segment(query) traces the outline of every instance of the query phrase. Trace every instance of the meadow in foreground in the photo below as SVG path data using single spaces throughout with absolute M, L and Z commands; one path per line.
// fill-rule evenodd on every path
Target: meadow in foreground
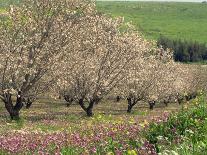
M 6 111 L 1 108 L 1 115 L 0 122 L 1 120 L 0 135 L 0 149 L 2 154 L 59 154 L 105 154 L 111 152 L 111 154 L 126 154 L 133 150 L 134 154 L 139 152 L 142 154 L 156 154 L 153 145 L 149 144 L 147 140 L 142 136 L 141 132 L 146 125 L 153 119 L 162 119 L 158 116 L 167 116 L 169 112 L 175 111 L 182 107 L 175 104 L 169 105 L 169 107 L 163 108 L 164 104 L 157 105 L 154 111 L 150 111 L 144 103 L 134 108 L 133 114 L 126 114 L 126 105 L 123 101 L 119 103 L 112 101 L 108 101 L 96 106 L 96 115 L 92 118 L 87 118 L 85 115 L 77 105 L 71 105 L 71 107 L 66 107 L 64 102 L 56 101 L 52 103 L 42 100 L 41 103 L 34 103 L 33 107 L 31 107 L 32 111 L 29 111 L 25 109 L 22 112 L 22 119 L 17 122 L 10 120 Z
M 97 112 L 93 118 L 88 118 L 74 105 L 66 108 L 64 102 L 56 101 L 52 104 L 46 101 L 42 100 L 41 103 L 36 103 L 31 107 L 34 111 L 27 111 L 25 108 L 22 112 L 22 119 L 17 122 L 11 121 L 4 116 L 8 115 L 1 109 L 2 114 L 0 119 L 1 123 L 0 134 L 0 146 L 1 154 L 63 154 L 67 155 L 74 154 L 115 154 L 119 155 L 124 154 L 130 155 L 143 154 L 155 154 L 159 153 L 164 154 L 170 154 L 174 153 L 183 154 L 197 154 L 202 153 L 203 150 L 206 150 L 206 118 L 206 103 L 204 97 L 200 96 L 189 103 L 189 102 L 182 105 L 172 104 L 164 108 L 164 105 L 158 104 L 153 111 L 148 110 L 145 104 L 141 104 L 137 106 L 132 114 L 124 114 L 125 106 L 124 101 L 119 103 L 110 101 L 101 104 L 96 107 Z M 114 109 L 115 105 L 119 107 L 119 109 Z

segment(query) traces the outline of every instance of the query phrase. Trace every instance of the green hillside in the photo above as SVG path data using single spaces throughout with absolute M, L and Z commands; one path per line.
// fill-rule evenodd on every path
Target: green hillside
M 97 2 L 97 7 L 99 11 L 109 14 L 113 16 L 124 16 L 126 21 L 131 21 L 138 29 L 142 31 L 147 38 L 153 39 L 157 39 L 161 34 L 171 38 L 179 38 L 189 40 L 195 40 L 203 43 L 207 41 L 207 4 L 197 3 L 186 3 L 164 2 L 102 2 Z
M 126 21 L 131 21 L 139 30 L 143 32 L 146 37 L 150 39 L 157 39 L 161 34 L 170 38 L 174 38 L 190 40 L 195 40 L 202 43 L 207 43 L 207 4 L 197 3 L 187 3 L 165 2 L 123 2 L 97 1 L 97 9 L 102 12 L 109 14 L 113 16 L 124 16 Z M 10 5 L 18 4 L 22 0 L 0 0 L 0 13 L 5 11 L 3 10 Z
M 0 9 L 3 9 L 9 6 L 9 5 L 13 5 L 17 4 L 22 0 L 0 0 Z

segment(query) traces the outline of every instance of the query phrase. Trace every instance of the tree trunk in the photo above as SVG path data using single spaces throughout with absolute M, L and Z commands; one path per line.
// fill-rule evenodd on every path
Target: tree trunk
M 68 100 L 66 106 L 69 107 L 70 107 L 71 103 L 72 105 L 73 99 L 69 99 L 71 100 Z
M 164 103 L 167 108 L 169 102 L 166 100 L 164 100 Z
M 81 107 L 86 113 L 88 117 L 92 117 L 93 115 L 93 110 L 92 112 L 94 104 L 100 100 L 92 100 L 89 102 L 89 106 L 87 108 L 84 104 L 84 100 L 82 99 L 80 99 L 79 102 L 79 104 Z
M 79 99 L 79 102 L 78 102 L 82 109 L 86 112 L 87 112 L 87 109 L 84 104 L 84 100 L 83 99 Z
M 121 98 L 119 97 L 121 96 L 117 96 L 116 98 L 116 102 L 119 102 Z
M 64 95 L 64 98 L 67 103 L 66 106 L 68 107 L 72 104 L 73 100 L 74 99 L 69 97 L 71 96 L 67 95 Z
M 13 110 L 9 112 L 10 114 L 10 116 L 11 120 L 19 120 L 20 119 L 19 112 L 21 110 Z
M 69 102 L 67 102 L 66 105 L 68 107 L 70 107 L 71 103 Z
M 58 98 L 61 100 L 62 98 L 62 96 L 60 94 Z
M 89 105 L 86 111 L 88 117 L 92 117 L 93 116 L 93 112 L 92 112 L 94 104 L 94 101 L 90 101 Z
M 27 102 L 26 105 L 26 109 L 29 109 L 31 107 L 32 103 L 33 102 Z
M 128 104 L 128 106 L 127 113 L 131 113 L 132 108 L 133 106 Z
M 15 106 L 14 106 L 12 102 L 11 95 L 10 93 L 5 93 L 4 96 L 4 100 L 3 100 L 5 104 L 5 107 L 9 113 L 11 118 L 11 120 L 17 120 L 21 117 L 19 117 L 19 113 L 23 106 L 21 95 L 21 92 L 18 92 L 18 93 Z
M 127 112 L 130 113 L 131 113 L 132 107 L 132 100 L 129 96 L 127 99 L 128 103 L 128 107 Z
M 155 105 L 155 101 L 150 101 L 148 102 L 150 107 L 149 106 L 150 110 L 153 110 Z
M 184 99 L 178 98 L 178 103 L 181 104 L 183 100 Z
M 132 98 L 128 97 L 127 99 L 128 103 L 128 107 L 127 112 L 130 113 L 131 113 L 133 106 L 136 105 L 136 104 L 138 100 L 135 100 L 135 97 L 133 101 Z

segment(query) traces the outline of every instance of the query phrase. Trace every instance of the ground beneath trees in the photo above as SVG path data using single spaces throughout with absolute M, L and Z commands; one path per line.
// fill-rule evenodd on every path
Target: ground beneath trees
M 69 107 L 66 107 L 66 102 L 59 100 L 42 99 L 34 103 L 30 109 L 23 109 L 20 114 L 22 119 L 18 122 L 10 121 L 8 114 L 5 110 L 2 102 L 0 105 L 0 154 L 1 150 L 15 154 L 21 154 L 33 150 L 32 152 L 45 154 L 57 151 L 57 153 L 63 152 L 63 148 L 66 146 L 73 146 L 73 148 L 81 147 L 84 150 L 77 149 L 76 152 L 81 152 L 85 154 L 91 154 L 92 151 L 97 152 L 96 146 L 100 146 L 100 152 L 109 152 L 106 150 L 102 150 L 101 146 L 108 147 L 111 138 L 117 142 L 117 144 L 122 144 L 121 149 L 116 151 L 126 151 L 131 147 L 127 144 L 133 140 L 133 142 L 141 139 L 139 133 L 149 122 L 167 115 L 172 112 L 177 112 L 183 106 L 175 103 L 170 104 L 166 108 L 164 104 L 157 104 L 154 110 L 148 110 L 148 104 L 142 103 L 135 106 L 131 114 L 127 114 L 127 102 L 125 101 L 118 102 L 110 101 L 105 101 L 95 106 L 94 111 L 95 115 L 91 118 L 87 118 L 85 114 L 79 106 L 74 104 Z M 152 149 L 148 145 L 146 149 Z M 107 149 L 111 151 L 111 147 Z M 71 150 L 69 150 L 70 154 Z
M 66 129 L 70 126 L 83 122 L 89 122 L 93 120 L 97 119 L 97 122 L 102 121 L 98 119 L 102 117 L 106 119 L 117 122 L 122 121 L 128 121 L 132 120 L 141 123 L 144 121 L 149 121 L 164 114 L 164 113 L 175 112 L 179 110 L 183 106 L 176 103 L 169 104 L 168 108 L 163 104 L 156 104 L 155 109 L 149 111 L 148 104 L 144 103 L 140 103 L 136 105 L 133 109 L 131 114 L 126 113 L 127 107 L 127 102 L 125 101 L 118 102 L 110 101 L 104 101 L 95 106 L 94 111 L 94 118 L 87 118 L 84 112 L 79 105 L 74 104 L 69 107 L 66 107 L 66 102 L 58 100 L 52 100 L 42 99 L 42 100 L 35 102 L 30 109 L 23 109 L 20 114 L 23 122 L 24 122 L 20 129 L 30 127 L 41 130 L 47 128 L 46 122 L 53 122 L 54 124 L 52 129 L 48 127 L 48 131 L 53 131 L 58 130 L 63 127 Z M 10 121 L 9 116 L 4 107 L 3 103 L 1 103 L 0 108 L 0 121 L 1 125 L 0 129 L 0 133 L 4 133 L 6 131 L 12 131 L 17 126 Z

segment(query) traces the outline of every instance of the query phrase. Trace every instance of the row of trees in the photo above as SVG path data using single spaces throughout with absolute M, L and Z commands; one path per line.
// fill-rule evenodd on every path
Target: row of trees
M 186 62 L 195 62 L 207 60 L 207 48 L 206 44 L 199 43 L 195 41 L 183 41 L 179 39 L 170 39 L 166 37 L 162 36 L 159 37 L 157 44 L 158 46 L 162 46 L 165 49 L 169 48 L 173 50 L 174 52 L 174 59 L 175 61 Z
M 69 102 L 73 101 L 79 104 L 82 109 L 86 112 L 88 116 L 93 116 L 93 106 L 98 103 L 104 98 L 110 95 L 119 96 L 128 100 L 128 112 L 130 112 L 133 106 L 142 100 L 148 101 L 152 108 L 155 102 L 163 100 L 167 103 L 173 98 L 178 100 L 182 100 L 185 93 L 192 94 L 201 89 L 205 89 L 205 83 L 201 80 L 205 79 L 205 68 L 180 64 L 173 61 L 172 51 L 156 48 L 155 44 L 147 41 L 138 33 L 134 31 L 132 26 L 124 23 L 122 18 L 113 19 L 97 12 L 93 2 L 81 0 L 67 0 L 63 1 L 55 0 L 26 0 L 18 7 L 14 7 L 10 8 L 7 19 L 1 21 L 0 30 L 0 55 L 1 59 L 0 64 L 0 97 L 4 104 L 12 119 L 18 119 L 20 111 L 25 103 L 28 108 L 38 96 L 46 91 L 54 97 L 63 91 L 65 99 Z M 201 74 L 203 76 L 196 76 Z

